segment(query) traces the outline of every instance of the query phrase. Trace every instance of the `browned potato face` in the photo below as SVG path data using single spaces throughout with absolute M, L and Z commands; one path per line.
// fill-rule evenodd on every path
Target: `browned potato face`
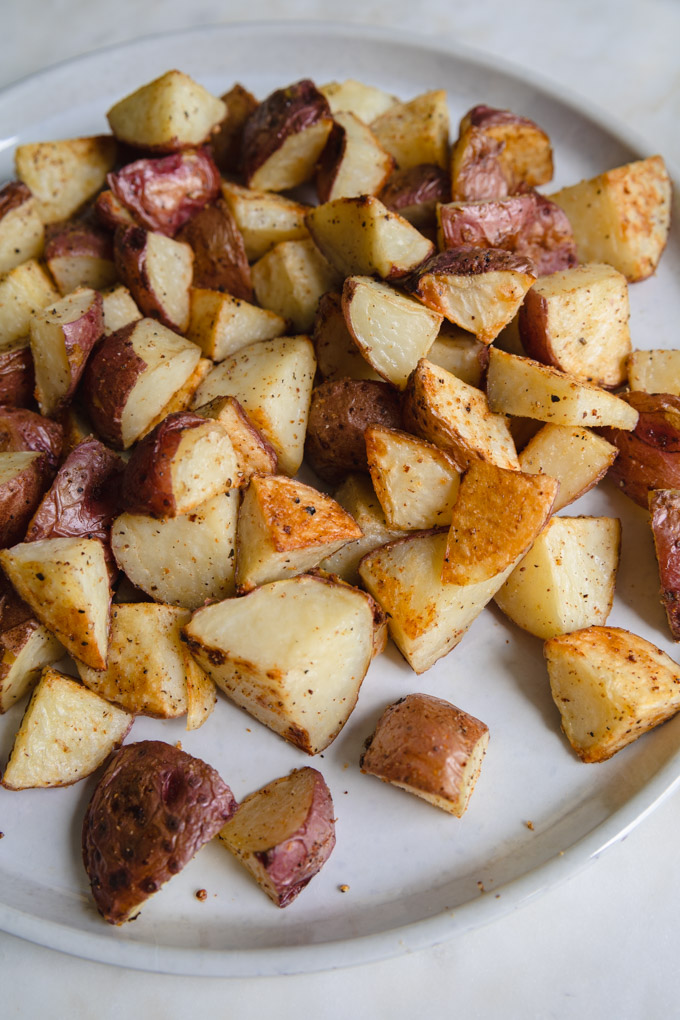
M 219 832 L 220 840 L 245 866 L 272 901 L 281 908 L 289 905 L 320 870 L 335 846 L 334 808 L 330 792 L 321 774 L 312 767 L 295 770 L 288 776 L 275 780 L 242 801 L 237 812 Z
M 211 146 L 216 163 L 221 170 L 228 174 L 240 174 L 243 130 L 248 119 L 259 105 L 256 97 L 237 82 L 230 90 L 221 97 L 226 107 L 226 115 L 211 138 Z
M 181 226 L 219 194 L 221 177 L 208 149 L 202 148 L 197 150 L 187 150 L 161 158 L 141 159 L 126 165 L 118 172 L 108 174 L 107 182 L 116 198 L 128 209 L 139 224 L 150 230 L 173 236 Z
M 410 694 L 388 708 L 379 721 L 374 733 L 369 739 L 361 759 L 362 771 L 376 776 L 424 799 L 433 805 L 460 817 L 466 809 L 478 777 L 489 740 L 489 732 L 486 724 L 442 699 L 423 694 Z
M 38 451 L 45 454 L 51 467 L 55 470 L 61 454 L 63 441 L 63 430 L 60 424 L 31 410 L 0 405 L 0 452 L 16 452 L 24 450 Z
M 40 256 L 43 249 L 44 227 L 37 210 L 37 204 L 29 188 L 20 181 L 12 181 L 0 188 L 0 274 L 6 273 L 28 259 Z
M 200 504 L 237 484 L 237 462 L 227 432 L 219 422 L 210 420 L 192 412 L 180 412 L 169 415 L 140 442 L 135 447 L 125 469 L 122 491 L 123 504 L 128 512 L 148 514 L 161 518 L 174 516 L 187 512 Z
M 529 258 L 534 263 L 538 277 L 575 266 L 577 262 L 576 247 L 571 226 L 565 213 L 559 206 L 536 192 L 531 192 L 500 199 L 471 202 L 455 202 L 441 205 L 438 211 L 440 246 L 444 248 L 454 248 L 466 245 L 483 248 L 501 248 Z
M 469 111 L 461 122 L 458 140 L 453 146 L 451 162 L 452 192 L 455 202 L 502 198 L 550 181 L 553 173 L 552 150 L 548 136 L 532 121 L 506 110 L 494 109 L 484 105 L 478 105 Z
M 188 243 L 194 252 L 193 288 L 203 288 L 214 291 L 225 291 L 235 297 L 252 303 L 253 297 L 250 269 L 242 235 L 227 203 L 222 199 L 202 208 L 178 233 L 178 239 Z
M 277 191 L 295 187 L 310 178 L 333 125 L 328 103 L 310 79 L 304 79 L 284 89 L 277 90 L 264 100 L 246 122 L 242 138 L 242 168 L 248 187 Z
M 0 404 L 18 407 L 25 407 L 33 403 L 33 397 L 35 382 L 34 366 L 30 346 L 27 339 L 19 339 L 10 347 L 0 352 Z
M 619 453 L 609 471 L 609 477 L 635 502 L 644 508 L 648 507 L 648 491 L 658 489 L 670 489 L 680 487 L 680 397 L 669 394 L 649 394 L 632 391 L 621 397 L 640 413 L 637 425 L 632 431 L 607 428 L 600 429 L 601 434 L 618 448 Z
M 387 383 L 364 380 L 343 379 L 323 383 L 313 390 L 305 448 L 305 455 L 310 465 L 319 476 L 332 484 L 341 480 L 349 471 L 368 471 L 364 431 L 369 425 L 378 424 L 394 428 L 401 428 L 401 401 L 398 393 Z
M 680 489 L 659 489 L 648 492 L 650 519 L 659 570 L 662 602 L 666 611 L 669 627 L 674 640 L 680 640 Z
M 0 548 L 7 548 L 22 540 L 31 517 L 48 485 L 52 472 L 47 456 L 41 452 L 31 451 L 7 452 L 0 454 Z
M 109 232 L 90 223 L 79 221 L 59 224 L 49 229 L 45 251 L 45 261 L 61 293 L 65 295 L 82 286 L 102 290 L 112 285 L 117 277 L 113 259 L 113 249 L 112 240 Z
M 189 245 L 175 240 L 157 232 L 149 232 L 140 227 L 132 227 L 117 229 L 114 244 L 115 264 L 121 279 L 128 287 L 136 303 L 144 315 L 158 320 L 171 329 L 184 332 L 189 324 L 189 292 L 192 281 L 193 267 L 193 251 Z
M 30 607 L 21 599 L 4 575 L 0 579 L 0 715 L 12 707 L 37 680 L 43 667 L 61 658 L 64 654 L 63 647 L 36 618 Z
M 230 789 L 211 766 L 171 745 L 158 741 L 144 741 L 127 745 L 115 756 L 102 777 L 88 806 L 83 825 L 83 860 L 98 910 L 110 924 L 120 924 L 135 917 L 144 901 L 184 867 L 201 847 L 216 834 L 237 808 Z M 140 824 L 141 820 L 153 820 L 153 824 Z
M 406 169 L 394 171 L 380 195 L 380 199 L 388 209 L 398 213 L 427 235 L 435 228 L 437 203 L 450 203 L 451 191 L 449 174 L 438 165 L 431 163 L 424 163 Z

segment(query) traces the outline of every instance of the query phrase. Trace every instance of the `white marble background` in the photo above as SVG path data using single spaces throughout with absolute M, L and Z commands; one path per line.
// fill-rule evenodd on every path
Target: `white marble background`
M 674 794 L 635 831 L 582 873 L 550 890 L 510 916 L 436 948 L 378 964 L 313 975 L 259 979 L 195 979 L 153 975 L 91 964 L 0 934 L 0 1012 L 3 1018 L 45 1016 L 85 1020 L 123 1016 L 170 1020 L 212 1012 L 221 1017 L 332 1020 L 411 1017 L 521 1020 L 593 1016 L 653 1020 L 680 1016 L 680 992 L 677 975 L 680 820 L 680 794 Z M 0 87 L 34 71 L 92 49 L 144 35 L 194 25 L 245 20 L 312 19 L 388 26 L 462 43 L 527 68 L 588 99 L 645 138 L 648 151 L 659 151 L 680 167 L 680 4 L 675 0 L 513 0 L 458 0 L 347 0 L 341 5 L 324 4 L 323 0 L 252 0 L 245 8 L 229 0 L 144 0 L 115 0 L 1 0 Z

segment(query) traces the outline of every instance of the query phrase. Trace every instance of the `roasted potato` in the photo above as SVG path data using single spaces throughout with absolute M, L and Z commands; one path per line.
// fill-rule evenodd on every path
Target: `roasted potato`
M 37 203 L 29 188 L 20 181 L 10 181 L 0 189 L 0 274 L 5 274 L 27 260 L 41 257 L 44 245 L 44 226 L 37 209 Z
M 620 426 L 601 430 L 603 437 L 617 448 L 618 454 L 609 471 L 609 477 L 630 498 L 640 506 L 647 508 L 649 490 L 680 487 L 680 398 L 667 393 L 652 394 L 632 391 L 623 395 L 622 399 L 640 416 L 631 429 Z
M 221 198 L 195 213 L 177 235 L 177 239 L 189 244 L 194 254 L 192 288 L 202 288 L 215 291 L 225 291 L 236 299 L 253 301 L 253 293 L 251 275 L 243 238 L 228 204 Z M 261 338 L 253 336 L 253 340 Z
M 661 585 L 661 600 L 665 610 L 670 630 L 675 641 L 680 639 L 680 489 L 657 489 L 648 491 L 648 501 L 651 525 Z
M 60 222 L 69 218 L 101 189 L 109 172 L 113 169 L 117 151 L 116 141 L 110 135 L 23 144 L 16 148 L 15 165 L 18 178 L 28 186 L 36 201 L 38 214 L 45 224 Z
M 61 659 L 65 653 L 62 644 L 36 619 L 32 610 L 19 596 L 6 578 L 0 574 L 0 714 L 9 710 L 37 681 L 44 667 Z
M 181 332 L 185 331 L 189 323 L 189 298 L 193 275 L 193 249 L 187 244 L 157 232 L 147 231 L 140 227 L 132 226 L 117 229 L 114 242 L 114 259 L 120 279 L 128 287 L 135 302 L 145 316 L 156 319 L 169 328 Z
M 35 451 L 4 452 L 0 454 L 0 548 L 11 546 L 23 539 L 30 520 L 51 480 L 53 469 L 47 456 L 43 452 Z

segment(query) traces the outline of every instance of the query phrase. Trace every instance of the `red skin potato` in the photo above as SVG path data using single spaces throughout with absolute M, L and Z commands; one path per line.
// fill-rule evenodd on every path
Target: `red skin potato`
M 115 754 L 95 790 L 85 815 L 82 836 L 83 862 L 90 881 L 95 904 L 103 917 L 111 924 L 121 924 L 133 917 L 143 902 L 186 865 L 203 845 L 215 836 L 236 810 L 237 804 L 230 789 L 211 766 L 171 745 L 158 741 L 145 741 L 126 745 Z
M 104 190 L 98 196 L 94 204 L 94 210 L 95 214 L 103 226 L 113 231 L 120 227 L 136 226 L 136 222 L 131 213 L 115 195 L 111 190 Z
M 172 475 L 173 459 L 185 430 L 205 425 L 206 419 L 201 415 L 191 412 L 178 412 L 169 415 L 135 446 L 125 469 L 122 487 L 123 507 L 129 512 L 149 515 L 161 518 L 174 516 L 176 512 L 175 497 L 172 488 Z
M 28 409 L 9 406 L 0 406 L 0 452 L 35 451 L 43 452 L 46 456 L 49 466 L 55 471 L 61 455 L 63 443 L 63 428 L 59 423 Z
M 116 273 L 113 258 L 113 246 L 110 234 L 96 224 L 82 221 L 54 224 L 46 230 L 45 260 L 56 281 L 60 284 L 58 261 L 62 258 L 96 259 L 110 264 L 109 279 L 102 282 L 100 286 L 107 286 L 115 281 Z
M 9 213 L 22 205 L 32 197 L 32 193 L 26 184 L 17 180 L 6 183 L 0 190 L 0 220 Z
M 149 232 L 140 226 L 118 227 L 114 236 L 114 259 L 121 281 L 126 285 L 143 316 L 156 319 L 172 330 L 178 331 L 178 324 L 170 319 L 162 300 L 162 295 L 157 294 L 147 265 L 147 240 Z
M 91 353 L 97 342 L 104 334 L 103 301 L 101 293 L 96 293 L 86 312 L 77 319 L 62 326 L 66 354 L 70 371 L 70 382 L 66 391 L 62 394 L 58 407 L 54 413 L 59 414 L 71 400 L 77 388 Z
M 222 198 L 206 206 L 194 216 L 180 231 L 177 238 L 189 244 L 194 252 L 193 287 L 227 292 L 235 297 L 253 303 L 253 295 L 250 268 L 242 236 L 230 208 Z
M 240 175 L 241 171 L 243 130 L 246 122 L 259 105 L 257 99 L 246 89 L 237 82 L 229 92 L 220 97 L 227 107 L 227 115 L 211 139 L 211 146 L 216 164 L 226 174 Z
M 607 475 L 621 488 L 624 493 L 641 507 L 648 508 L 648 494 L 649 490 L 680 488 L 680 397 L 668 394 L 649 394 L 633 390 L 620 396 L 640 412 L 636 428 L 630 432 L 618 429 L 602 428 L 596 430 L 618 448 L 619 452 Z
M 245 179 L 248 183 L 255 173 L 282 145 L 289 136 L 302 131 L 323 119 L 331 117 L 330 109 L 324 96 L 309 79 L 303 79 L 285 89 L 276 90 L 260 104 L 245 123 L 242 139 L 242 168 Z
M 107 546 L 112 521 L 120 511 L 120 480 L 125 466 L 121 458 L 97 439 L 90 437 L 79 444 L 69 455 L 60 468 L 50 488 L 43 498 L 26 532 L 26 542 L 57 537 L 86 537 L 99 539 Z
M 35 376 L 34 367 L 30 346 L 27 342 L 24 346 L 17 346 L 0 353 L 0 404 L 23 408 L 34 405 Z
M 659 571 L 661 587 L 661 601 L 665 608 L 669 626 L 674 640 L 680 640 L 680 490 L 676 489 L 653 490 L 648 494 L 650 519 Z
M 482 205 L 471 204 L 465 208 L 455 208 L 445 205 L 440 210 L 441 227 L 445 248 L 454 248 L 466 245 L 482 248 L 501 248 L 529 258 L 533 261 L 539 276 L 548 274 L 577 265 L 576 247 L 571 226 L 565 213 L 559 206 L 534 191 L 499 201 L 490 201 Z
M 8 548 L 23 540 L 28 525 L 49 483 L 52 474 L 47 456 L 43 455 L 34 459 L 27 468 L 0 485 L 0 548 Z
M 122 416 L 126 402 L 139 376 L 147 368 L 144 360 L 136 354 L 130 338 L 137 323 L 130 323 L 102 340 L 87 363 L 81 387 L 87 413 L 97 433 L 108 443 L 116 449 L 124 448 L 121 428 Z
M 186 150 L 163 157 L 140 159 L 126 165 L 120 171 L 107 174 L 107 182 L 113 194 L 132 215 L 139 224 L 149 229 L 173 237 L 186 222 L 210 201 L 217 197 L 220 191 L 220 176 L 209 149 L 204 147 L 197 150 Z
M 393 173 L 379 197 L 387 208 L 409 219 L 419 230 L 432 232 L 436 226 L 436 203 L 448 203 L 451 199 L 450 175 L 436 164 L 421 164 L 404 170 L 399 170 Z

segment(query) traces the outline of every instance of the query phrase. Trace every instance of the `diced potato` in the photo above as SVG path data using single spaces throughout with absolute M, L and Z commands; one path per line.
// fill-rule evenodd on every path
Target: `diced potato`
M 304 443 L 316 363 L 311 341 L 305 335 L 263 341 L 245 348 L 232 357 L 224 360 L 211 371 L 197 391 L 193 406 L 198 407 L 218 396 L 235 396 L 249 416 L 276 450 L 281 471 L 292 476 L 298 471 L 303 457 Z
M 333 292 L 328 292 L 322 296 L 319 302 L 314 326 L 313 337 L 319 372 L 326 381 L 338 381 L 344 379 L 379 381 L 381 377 L 367 362 L 349 331 L 342 310 L 341 296 Z
M 15 154 L 16 174 L 30 189 L 36 200 L 38 214 L 44 223 L 53 223 L 68 219 L 73 214 L 104 185 L 107 173 L 113 169 L 117 150 L 115 139 L 110 136 L 97 136 L 82 138 L 25 144 L 18 147 Z
M 8 581 L 0 576 L 0 714 L 9 710 L 37 681 L 43 668 L 59 660 L 65 653 L 61 644 L 35 617 L 32 610 L 20 598 Z
M 583 762 L 602 762 L 647 731 L 671 717 L 680 709 L 680 667 L 669 656 L 646 640 L 625 630 L 612 627 L 592 627 L 552 638 L 544 646 L 553 697 L 561 715 L 563 731 Z
M 277 471 L 278 459 L 273 448 L 253 423 L 235 397 L 214 397 L 207 403 L 195 409 L 197 414 L 219 421 L 227 431 L 237 460 L 237 469 L 235 483 L 240 487 L 246 485 L 252 474 L 273 474 Z
M 619 519 L 603 517 L 553 517 L 494 598 L 501 610 L 520 627 L 541 638 L 546 639 L 587 627 L 604 624 L 611 611 L 620 552 L 621 526 Z
M 487 345 L 481 343 L 471 334 L 445 322 L 442 329 L 428 352 L 427 358 L 431 363 L 444 369 L 469 385 L 480 388 L 487 359 Z
M 107 117 L 114 135 L 120 140 L 134 146 L 159 151 L 171 151 L 197 146 L 206 141 L 225 116 L 227 111 L 226 105 L 185 74 L 177 70 L 170 70 L 158 78 L 136 90 L 116 103 L 108 112 Z
M 558 370 L 529 359 L 491 348 L 487 378 L 487 394 L 490 408 L 495 412 L 536 418 L 542 421 L 571 426 L 610 426 L 626 430 L 634 430 L 638 417 L 637 411 L 621 399 L 593 384 L 580 381 Z
M 311 755 L 324 750 L 342 729 L 356 702 L 358 692 L 373 655 L 373 612 L 364 594 L 346 585 L 307 574 L 291 579 L 269 583 L 240 598 L 227 600 L 198 610 L 184 631 L 192 654 L 215 682 L 234 702 L 297 747 Z
M 349 542 L 361 538 L 361 530 L 351 516 L 332 498 L 296 480 L 277 475 L 259 476 L 254 474 L 244 495 L 239 514 L 237 537 L 237 585 L 240 592 L 248 591 L 261 584 L 300 574 L 319 564 L 324 557 L 330 555 Z
M 403 170 L 426 162 L 446 168 L 448 160 L 449 120 L 446 92 L 442 90 L 435 90 L 420 95 L 405 103 L 395 103 L 371 123 L 371 128 L 381 144 L 394 158 L 399 168 Z
M 44 226 L 39 214 L 36 201 L 27 185 L 14 180 L 0 189 L 0 275 L 8 272 L 27 260 L 40 257 L 44 246 Z
M 190 320 L 186 336 L 200 346 L 204 354 L 215 362 L 219 361 L 252 343 L 280 336 L 286 331 L 286 320 L 276 313 L 254 305 L 230 294 L 195 287 L 190 294 Z
M 324 293 L 337 287 L 339 280 L 337 272 L 326 260 L 311 239 L 305 239 L 280 242 L 252 266 L 252 281 L 258 303 L 263 307 L 290 321 L 295 329 L 300 332 L 310 330 L 313 325 L 319 300 Z
M 27 336 L 29 332 L 31 319 L 35 313 L 46 307 L 49 303 L 60 300 L 60 296 L 44 269 L 35 259 L 31 259 L 16 267 L 0 280 L 0 351 L 4 351 L 15 345 L 17 341 Z
M 335 493 L 335 498 L 353 517 L 363 532 L 363 537 L 344 546 L 331 556 L 321 562 L 320 567 L 353 585 L 360 585 L 358 566 L 363 556 L 374 549 L 402 535 L 401 529 L 388 527 L 382 508 L 369 478 L 360 474 L 349 474 Z
M 380 144 L 368 126 L 351 112 L 341 112 L 335 115 L 333 127 L 319 161 L 316 173 L 316 186 L 320 201 L 324 202 L 345 197 L 356 197 L 369 194 L 376 195 L 381 191 L 394 167 L 394 160 Z
M 325 97 L 333 114 L 347 111 L 369 124 L 392 106 L 399 101 L 393 96 L 374 86 L 368 85 L 354 79 L 348 79 L 342 82 L 333 81 L 318 88 Z
M 133 719 L 129 714 L 65 675 L 47 667 L 33 694 L 16 737 L 2 781 L 4 787 L 11 790 L 65 786 L 76 782 L 93 773 L 122 742 L 131 727 Z
M 616 447 L 589 429 L 576 426 L 545 424 L 528 442 L 519 455 L 519 464 L 522 471 L 530 473 L 543 473 L 559 480 L 559 488 L 552 512 L 558 511 L 584 494 L 597 484 L 605 475 L 617 456 Z
M 343 287 L 342 306 L 346 324 L 364 358 L 377 373 L 400 389 L 404 389 L 410 374 L 420 359 L 426 356 L 441 326 L 442 317 L 389 285 L 366 276 L 351 276 L 346 279 Z
M 577 243 L 579 262 L 607 262 L 632 282 L 646 278 L 654 272 L 666 244 L 671 214 L 671 183 L 662 157 L 657 155 L 610 170 L 596 177 L 559 191 L 550 198 L 564 209 L 572 225 Z
M 305 217 L 310 207 L 278 194 L 261 190 L 244 188 L 230 181 L 222 181 L 223 196 L 230 208 L 242 235 L 247 256 L 250 261 L 258 260 L 277 244 L 284 241 L 304 239 L 309 236 L 305 221 Z
M 648 393 L 664 393 L 680 396 L 680 350 L 634 350 L 629 355 L 626 362 L 629 388 L 634 391 L 642 391 Z
M 460 482 L 460 471 L 446 454 L 433 445 L 401 431 L 379 426 L 369 426 L 365 433 L 368 463 L 376 494 L 383 509 L 388 527 L 406 530 L 423 530 L 451 523 L 452 508 L 457 499 Z
M 485 394 L 464 382 L 442 368 L 425 360 L 421 360 L 410 378 L 406 393 L 405 422 L 407 428 L 445 451 L 463 471 L 475 459 L 487 460 L 504 468 L 517 469 L 519 465 L 513 440 L 505 417 L 491 412 Z
M 104 325 L 104 334 L 108 335 L 129 324 L 142 318 L 142 315 L 130 293 L 129 289 L 120 283 L 110 290 L 102 294 Z

